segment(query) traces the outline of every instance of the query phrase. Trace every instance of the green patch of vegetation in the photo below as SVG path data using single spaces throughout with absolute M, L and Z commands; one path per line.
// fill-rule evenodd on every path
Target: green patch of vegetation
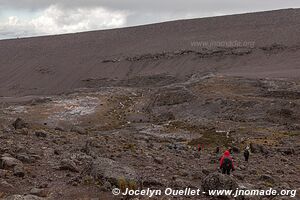
M 199 144 L 209 146 L 222 146 L 229 147 L 232 143 L 233 139 L 230 137 L 226 138 L 226 133 L 217 133 L 215 128 L 211 126 L 205 126 L 201 125 L 189 124 L 188 122 L 180 121 L 172 121 L 167 128 L 170 130 L 174 130 L 179 129 L 188 131 L 192 133 L 197 133 L 202 136 L 201 137 L 191 140 L 188 144 L 188 145 L 195 146 Z
M 217 133 L 214 131 L 204 131 L 206 132 L 201 132 L 202 136 L 202 137 L 195 139 L 191 140 L 189 143 L 189 145 L 194 146 L 200 144 L 208 146 L 223 146 L 227 147 L 231 146 L 232 142 L 232 138 L 230 137 L 228 137 L 227 139 L 226 134 L 221 133 Z
M 131 180 L 127 180 L 123 177 L 118 179 L 118 183 L 117 184 L 119 189 L 123 192 L 128 188 L 130 190 L 136 190 L 137 188 L 137 183 L 135 181 Z
M 86 185 L 90 185 L 94 183 L 94 181 L 93 177 L 89 176 L 84 176 L 83 179 L 83 184 Z
M 132 151 L 130 152 L 135 152 L 136 150 L 136 144 L 128 143 L 130 144 L 125 144 L 123 148 L 123 149 L 128 150 Z
M 267 181 L 263 183 L 265 184 L 264 185 L 269 188 L 273 188 L 274 186 L 274 184 L 268 181 Z
M 300 136 L 300 131 L 291 131 L 287 132 L 284 132 L 282 133 L 283 135 L 292 137 L 295 136 Z

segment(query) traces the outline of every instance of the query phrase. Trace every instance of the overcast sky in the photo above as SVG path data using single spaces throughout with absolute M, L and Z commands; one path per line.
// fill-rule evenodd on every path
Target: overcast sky
M 153 23 L 172 20 L 231 14 L 287 8 L 300 8 L 300 0 L 162 0 L 158 1 L 154 0 L 62 0 L 58 1 L 52 0 L 0 0 L 0 39 L 56 34 L 114 28 Z

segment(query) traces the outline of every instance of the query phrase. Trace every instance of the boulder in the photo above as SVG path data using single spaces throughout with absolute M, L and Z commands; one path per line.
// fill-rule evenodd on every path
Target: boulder
M 28 135 L 29 133 L 29 132 L 28 128 L 24 128 L 20 129 L 16 129 L 15 134 L 24 135 Z
M 224 190 L 222 189 L 229 190 L 236 190 L 237 187 L 238 189 L 238 183 L 230 176 L 222 174 L 215 172 L 217 173 L 208 174 L 210 175 L 206 176 L 202 183 L 202 185 L 203 191 L 207 192 L 210 190 Z M 224 198 L 227 196 L 221 196 Z
M 206 176 L 210 174 L 210 171 L 208 169 L 204 168 L 202 169 L 202 173 L 206 175 Z
M 8 183 L 7 181 L 3 180 L 4 181 L 0 181 L 0 186 L 1 190 L 10 191 L 11 191 L 15 188 L 14 187 L 13 185 Z
M 13 122 L 12 126 L 17 130 L 17 129 L 28 128 L 28 123 L 26 123 L 23 119 L 19 118 L 18 118 Z
M 17 153 L 16 158 L 24 163 L 34 163 L 35 161 L 35 157 L 32 156 L 26 153 L 21 153 L 19 154 L 18 155 Z
M 9 173 L 9 171 L 8 170 L 0 169 L 0 178 L 6 178 L 6 177 Z
M 35 134 L 37 137 L 46 138 L 47 136 L 47 132 L 43 130 L 39 130 L 35 132 Z
M 13 168 L 18 165 L 23 165 L 21 161 L 12 157 L 4 156 L 0 158 L 0 169 L 8 169 Z
M 18 177 L 24 177 L 25 175 L 25 171 L 23 165 L 16 165 L 13 169 L 13 174 Z
M 75 162 L 69 159 L 64 159 L 62 160 L 61 160 L 59 169 L 62 170 L 68 170 L 74 172 L 79 172 L 79 171 L 75 163 L 73 163 Z
M 159 164 L 163 164 L 164 159 L 160 157 L 155 157 L 153 158 L 155 163 Z
M 37 188 L 33 188 L 30 190 L 30 194 L 33 195 L 41 197 L 47 197 L 47 191 L 44 189 Z
M 250 143 L 250 149 L 252 153 L 261 153 L 268 154 L 269 152 L 263 145 L 254 143 Z
M 71 128 L 71 132 L 77 133 L 82 135 L 86 135 L 88 133 L 85 128 L 80 127 L 76 126 L 74 126 Z
M 290 155 L 295 154 L 295 149 L 291 147 L 276 147 L 278 148 L 274 148 L 274 150 L 281 153 L 286 155 Z
M 93 161 L 91 168 L 91 175 L 96 179 L 98 179 L 108 181 L 113 185 L 118 185 L 120 180 L 124 180 L 127 182 L 135 182 L 135 183 L 139 181 L 139 178 L 137 174 L 134 170 L 129 167 L 107 158 L 99 157 L 97 159 Z
M 265 182 L 274 183 L 275 183 L 275 179 L 271 176 L 266 174 L 262 174 L 259 179 L 260 180 Z
M 234 146 L 232 146 L 232 151 L 235 153 L 240 153 L 240 149 L 238 147 Z

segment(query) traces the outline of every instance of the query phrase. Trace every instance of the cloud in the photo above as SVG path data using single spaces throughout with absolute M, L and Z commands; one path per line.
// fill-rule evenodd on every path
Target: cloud
M 94 7 L 104 7 L 112 9 L 120 10 L 143 11 L 147 10 L 153 12 L 164 11 L 179 12 L 177 11 L 193 12 L 200 11 L 198 12 L 209 11 L 231 10 L 256 9 L 267 9 L 287 7 L 300 6 L 299 0 L 272 0 L 272 2 L 267 1 L 255 0 L 187 0 L 184 1 L 180 0 L 168 0 L 160 1 L 138 0 L 61 0 L 57 1 L 51 0 L 0 0 L 0 6 L 4 8 L 25 9 L 32 10 L 49 8 L 48 7 L 55 4 L 65 8 Z
M 121 11 L 111 11 L 107 9 L 101 7 L 91 8 L 85 8 L 63 9 L 61 7 L 52 5 L 34 17 L 27 19 L 21 18 L 17 16 L 11 16 L 6 19 L 0 23 L 0 37 L 4 38 L 11 37 L 22 37 L 39 35 L 58 34 L 84 31 L 102 29 L 121 27 L 125 25 L 128 13 Z

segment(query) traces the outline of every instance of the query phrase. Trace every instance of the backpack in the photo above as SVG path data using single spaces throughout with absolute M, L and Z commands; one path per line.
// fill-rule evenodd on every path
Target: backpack
M 230 158 L 226 157 L 225 157 L 223 161 L 222 168 L 229 169 L 233 168 L 232 167 L 232 160 Z

